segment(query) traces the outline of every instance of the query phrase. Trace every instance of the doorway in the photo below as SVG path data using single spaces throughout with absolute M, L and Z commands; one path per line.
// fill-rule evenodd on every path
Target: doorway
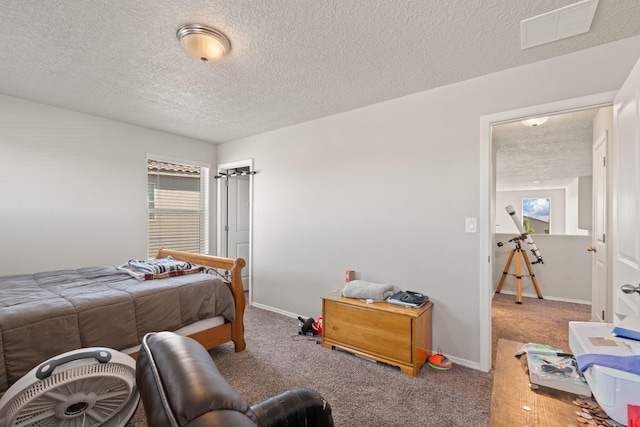
M 247 266 L 243 269 L 242 276 L 244 289 L 248 294 L 249 304 L 252 300 L 252 258 L 253 192 L 253 159 L 243 161 L 223 164 L 218 165 L 218 172 L 216 176 L 218 183 L 218 213 L 217 236 L 217 253 L 221 256 L 232 258 L 243 258 Z
M 491 337 L 491 304 L 494 291 L 494 261 L 493 257 L 495 242 L 494 232 L 496 225 L 496 216 L 497 210 L 495 188 L 495 167 L 494 148 L 492 142 L 492 126 L 520 120 L 530 117 L 535 117 L 600 107 L 611 105 L 617 92 L 612 91 L 605 93 L 578 98 L 488 115 L 481 117 L 481 208 L 479 221 L 481 229 L 480 238 L 479 258 L 480 266 L 480 349 L 480 370 L 487 372 L 491 369 L 491 354 L 492 350 Z
M 544 121 L 538 125 L 528 125 L 529 120 L 519 120 L 492 126 L 492 148 L 495 153 L 496 233 L 516 234 L 517 230 L 503 207 L 513 205 L 516 212 L 534 238 L 541 234 L 560 235 L 578 235 L 587 236 L 592 228 L 592 194 L 594 121 L 600 108 L 589 108 L 576 111 L 556 113 L 543 117 Z

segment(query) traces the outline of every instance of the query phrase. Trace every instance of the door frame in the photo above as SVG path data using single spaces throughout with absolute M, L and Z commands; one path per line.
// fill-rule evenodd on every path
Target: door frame
M 479 292 L 479 308 L 480 326 L 479 349 L 480 360 L 479 369 L 484 372 L 488 372 L 491 368 L 492 341 L 491 318 L 491 304 L 494 292 L 493 284 L 495 212 L 495 166 L 493 158 L 493 147 L 491 135 L 491 126 L 523 119 L 532 116 L 549 115 L 605 106 L 612 105 L 617 91 L 608 92 L 564 100 L 507 111 L 480 116 L 480 176 L 479 255 L 479 271 L 480 275 Z
M 216 246 L 218 254 L 226 253 L 224 246 L 225 226 L 227 219 L 228 209 L 226 201 L 226 194 L 228 186 L 224 185 L 223 179 L 217 179 L 217 219 L 216 234 L 217 244 Z M 252 304 L 253 280 L 253 194 L 254 190 L 253 185 L 253 175 L 249 174 L 249 259 L 246 266 L 248 273 L 248 303 Z M 253 166 L 254 162 L 252 158 L 238 161 L 219 164 L 217 166 L 217 174 L 241 167 L 249 167 L 250 172 L 254 170 Z

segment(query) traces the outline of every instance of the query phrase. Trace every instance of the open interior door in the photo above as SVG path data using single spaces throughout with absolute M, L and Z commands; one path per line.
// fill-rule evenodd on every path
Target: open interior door
M 235 176 L 228 179 L 227 221 L 226 231 L 227 233 L 227 256 L 233 258 L 239 257 L 244 259 L 248 265 L 250 261 L 250 176 Z M 242 277 L 244 289 L 247 291 L 249 286 L 249 268 L 244 268 Z
M 640 61 L 638 61 L 614 100 L 614 110 L 613 167 L 614 171 L 612 188 L 613 192 L 613 257 L 612 261 L 613 277 L 613 322 L 617 323 L 624 317 L 631 314 L 640 315 L 640 293 L 626 294 L 621 291 L 621 286 L 628 283 L 637 286 L 640 282 L 640 107 Z

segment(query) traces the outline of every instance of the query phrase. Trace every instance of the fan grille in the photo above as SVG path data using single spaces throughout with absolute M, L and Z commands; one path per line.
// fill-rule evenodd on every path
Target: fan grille
M 54 374 L 49 377 L 35 383 L 21 392 L 11 403 L 7 410 L 8 425 L 18 427 L 89 427 L 101 425 L 118 413 L 123 406 L 127 404 L 135 388 L 135 373 L 125 366 L 113 363 L 94 363 L 74 367 Z

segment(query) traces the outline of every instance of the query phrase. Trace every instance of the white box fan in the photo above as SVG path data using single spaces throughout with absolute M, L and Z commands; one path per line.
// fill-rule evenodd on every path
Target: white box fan
M 126 425 L 136 411 L 140 399 L 135 382 L 136 360 L 125 354 L 109 348 L 84 348 L 65 353 L 44 362 L 30 371 L 11 386 L 0 400 L 0 427 L 90 427 L 94 426 L 117 427 Z

